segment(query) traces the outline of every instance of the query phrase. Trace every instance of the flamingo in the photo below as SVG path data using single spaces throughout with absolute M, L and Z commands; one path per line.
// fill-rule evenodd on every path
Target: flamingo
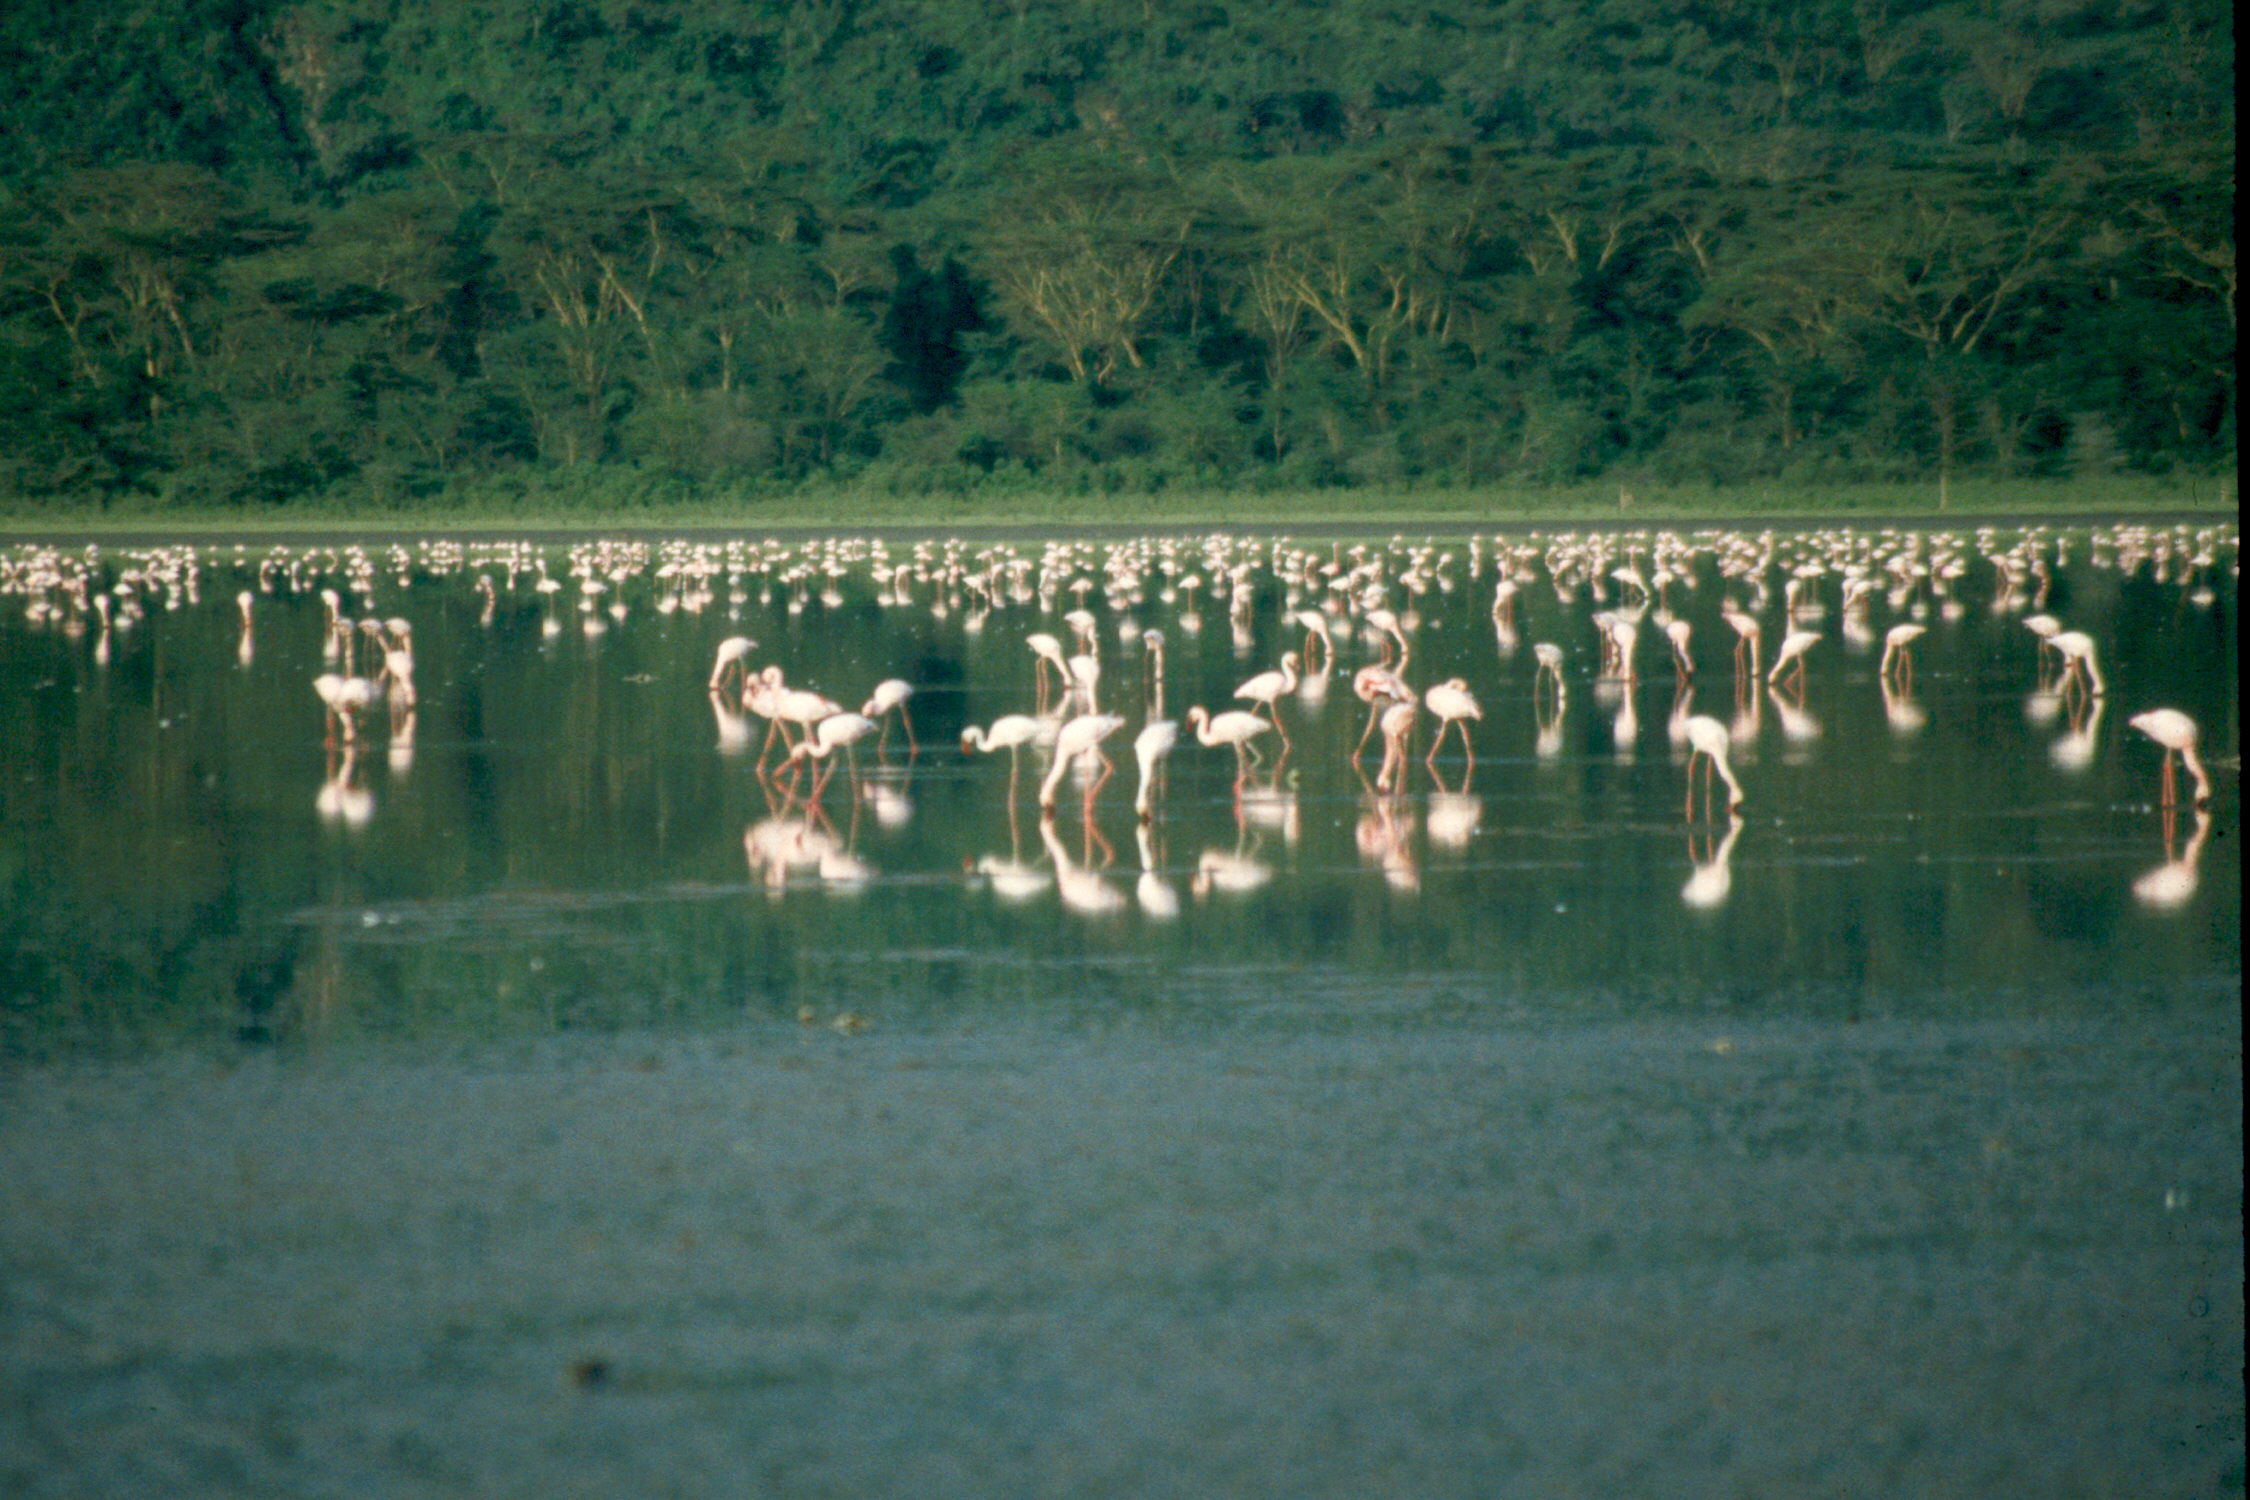
M 1321 610 L 1307 608 L 1298 612 L 1291 618 L 1306 631 L 1305 641 L 1300 651 L 1304 671 L 1309 674 L 1315 672 L 1315 641 L 1319 644 L 1319 672 L 1324 675 L 1333 669 L 1335 648 L 1327 617 Z
M 1559 695 L 1563 689 L 1562 671 L 1564 662 L 1564 652 L 1560 646 L 1550 642 L 1535 642 L 1532 649 L 1536 664 L 1534 691 L 1550 680 Z
M 1400 701 L 1412 701 L 1415 696 L 1412 690 L 1397 673 L 1380 665 L 1369 665 L 1356 670 L 1352 679 L 1352 691 L 1356 697 L 1370 705 L 1370 714 L 1356 745 L 1353 758 L 1357 760 L 1387 704 Z
M 1066 721 L 1056 733 L 1052 763 L 1039 791 L 1039 804 L 1043 811 L 1052 812 L 1056 801 L 1055 792 L 1063 774 L 1073 760 L 1084 754 L 1092 754 L 1102 767 L 1102 774 L 1088 789 L 1086 798 L 1089 809 L 1095 795 L 1114 767 L 1101 748 L 1102 742 L 1124 724 L 1124 718 L 1115 714 L 1085 713 Z
M 1052 667 L 1061 681 L 1066 685 L 1071 681 L 1070 672 L 1058 638 L 1046 632 L 1035 632 L 1025 636 L 1025 645 L 1033 652 L 1035 659 L 1035 703 L 1040 712 L 1046 709 L 1051 691 L 1048 685 L 1047 670 Z
M 1257 754 L 1251 742 L 1270 726 L 1252 711 L 1229 710 L 1213 716 L 1200 704 L 1187 710 L 1186 721 L 1193 729 L 1198 743 L 1206 747 L 1228 746 L 1234 750 L 1238 765 L 1236 784 L 1238 790 L 1250 765 L 1256 762 Z
M 1905 622 L 1891 626 L 1885 635 L 1884 652 L 1879 665 L 1878 677 L 1886 683 L 1892 682 L 1894 667 L 1901 693 L 1910 689 L 1912 676 L 1911 644 L 1926 632 L 1927 626 L 1913 622 Z
M 2052 646 L 2053 638 L 2063 631 L 2062 622 L 2051 614 L 2039 613 L 2025 617 L 2020 623 L 2036 637 L 2035 657 L 2039 670 L 2042 683 L 2044 682 L 2045 658 Z
M 1301 680 L 1295 653 L 1285 653 L 1280 660 L 1279 669 L 1258 673 L 1237 687 L 1233 696 L 1264 708 L 1285 747 L 1290 743 L 1286 730 L 1279 722 L 1276 699 L 1294 691 Z
M 914 691 L 914 687 L 903 679 L 891 678 L 877 683 L 861 711 L 862 715 L 875 719 L 883 726 L 878 742 L 878 755 L 887 739 L 889 717 L 894 711 L 899 718 L 909 743 L 910 757 L 918 752 L 918 744 L 906 706 Z
M 807 732 L 822 719 L 841 713 L 842 705 L 813 690 L 788 688 L 779 665 L 769 665 L 753 677 L 745 679 L 744 706 L 768 719 L 768 732 L 758 764 L 763 765 L 776 732 L 794 749 L 783 726 L 784 722 L 796 724 L 802 732 Z
M 839 749 L 843 750 L 856 786 L 858 768 L 851 747 L 878 728 L 876 721 L 861 714 L 840 712 L 827 715 L 813 724 L 784 760 L 784 769 L 808 758 L 824 762 L 816 771 L 808 799 L 817 803 L 833 771 L 832 755 Z
M 1693 818 L 1696 767 L 1699 760 L 1705 765 L 1705 799 L 1707 811 L 1710 803 L 1709 781 L 1712 770 L 1729 786 L 1729 814 L 1741 806 L 1744 799 L 1743 789 L 1729 762 L 1730 735 L 1727 727 L 1708 715 L 1691 715 L 1683 721 L 1682 729 L 1692 749 L 1688 764 L 1688 788 L 1685 816 Z
M 1091 653 L 1078 653 L 1067 658 L 1065 682 L 1070 696 L 1080 703 L 1084 713 L 1097 712 L 1096 693 L 1101 672 L 1099 658 Z
M 1164 760 L 1178 743 L 1179 725 L 1172 720 L 1156 720 L 1147 724 L 1135 738 L 1134 747 L 1139 776 L 1134 805 L 1139 819 L 1144 824 L 1152 821 L 1154 788 Z
M 1439 728 L 1426 756 L 1426 763 L 1432 764 L 1449 728 L 1459 728 L 1468 766 L 1474 768 L 1475 758 L 1467 721 L 1473 719 L 1481 720 L 1481 709 L 1462 678 L 1453 678 L 1428 688 L 1422 700 L 1439 722 Z
M 363 677 L 331 673 L 321 673 L 313 679 L 313 689 L 326 706 L 328 726 L 331 732 L 340 727 L 343 740 L 348 744 L 356 741 L 358 734 L 357 716 L 372 704 L 374 696 L 373 684 Z
M 1695 673 L 1694 663 L 1688 649 L 1692 631 L 1688 621 L 1675 618 L 1664 625 L 1663 629 L 1672 651 L 1678 675 L 1682 679 L 1692 678 Z
M 962 731 L 961 742 L 964 749 L 990 753 L 1004 748 L 1010 753 L 1010 800 L 1012 805 L 1016 794 L 1021 747 L 1034 741 L 1042 727 L 1037 719 L 1024 714 L 1004 714 L 995 719 L 987 729 L 972 725 Z
M 2210 781 L 2198 754 L 2200 731 L 2196 721 L 2184 712 L 2167 707 L 2149 710 L 2131 717 L 2127 722 L 2160 745 L 2165 751 L 2162 770 L 2161 803 L 2168 808 L 2177 804 L 2177 793 L 2174 762 L 2175 756 L 2184 764 L 2196 782 L 2195 807 L 2202 808 L 2209 803 L 2211 795 Z
M 1820 632 L 1805 630 L 1791 630 L 1784 636 L 1773 666 L 1766 679 L 1769 685 L 1776 683 L 1786 674 L 1790 675 L 1796 688 L 1801 692 L 1804 682 L 1804 658 L 1807 652 L 1822 639 Z
M 1379 723 L 1383 739 L 1384 751 L 1375 784 L 1378 791 L 1385 792 L 1403 788 L 1406 758 L 1411 735 L 1418 715 L 1417 704 L 1410 698 L 1394 702 L 1381 712 Z
M 749 636 L 737 635 L 728 637 L 717 645 L 713 669 L 708 684 L 709 691 L 720 691 L 731 679 L 739 681 L 747 675 L 746 659 L 757 643 Z
M 2095 697 L 2106 696 L 2106 683 L 2099 669 L 2093 639 L 2082 631 L 2060 631 L 2048 638 L 2048 645 L 2060 655 L 2064 663 L 2064 683 L 2077 682 Z
M 404 618 L 394 617 L 383 622 L 377 636 L 383 661 L 377 680 L 390 700 L 408 709 L 414 708 L 418 700 L 414 682 L 415 661 L 412 648 L 412 630 L 410 622 Z
M 1744 676 L 1746 657 L 1748 675 L 1754 678 L 1762 673 L 1762 627 L 1755 617 L 1731 606 L 1723 613 L 1723 619 L 1736 632 L 1737 638 L 1734 654 L 1734 662 L 1738 685 Z
M 1152 719 L 1164 718 L 1165 670 L 1165 634 L 1159 629 L 1152 628 L 1142 631 L 1141 640 L 1145 651 L 1144 664 L 1146 711 Z
M 1512 628 L 1514 621 L 1514 601 L 1520 587 L 1512 577 L 1503 576 L 1495 584 L 1491 614 L 1496 626 L 1503 629 Z

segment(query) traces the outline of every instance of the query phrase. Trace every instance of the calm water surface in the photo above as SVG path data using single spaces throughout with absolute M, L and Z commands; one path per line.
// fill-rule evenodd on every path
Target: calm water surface
M 884 549 L 648 543 L 544 556 L 480 544 L 283 552 L 225 546 L 184 553 L 105 553 L 87 590 L 126 584 L 107 627 L 17 548 L 0 634 L 0 1487 L 12 1493 L 1411 1494 L 2209 1494 L 2243 1487 L 2238 637 L 2232 528 L 2223 533 L 1704 538 L 1640 626 L 1637 685 L 1602 680 L 1593 611 L 1628 607 L 1661 548 L 1529 536 L 1305 548 L 1359 578 L 1332 590 L 1269 541 L 1049 544 Z M 1233 686 L 1304 641 L 1292 611 L 1373 588 L 1405 621 L 1415 686 L 1459 676 L 1481 701 L 1473 764 L 1423 716 L 1402 793 L 1378 793 L 1349 676 L 1384 648 L 1338 611 L 1336 672 L 1280 702 L 1292 747 L 1238 784 L 1229 752 L 1182 743 L 1150 824 L 1136 824 L 1131 739 L 1146 717 L 1150 627 L 1166 637 L 1165 709 L 1230 707 Z M 809 802 L 755 765 L 765 725 L 704 693 L 717 642 L 739 632 L 797 682 L 857 706 L 881 677 L 912 682 L 911 720 Z M 1036 808 L 1044 754 L 965 756 L 960 729 L 1033 707 L 1032 630 L 1061 635 L 1086 580 L 1119 774 Z M 417 705 L 376 705 L 351 740 L 323 730 L 325 587 L 346 613 L 410 620 Z M 1809 560 L 1796 626 L 1819 630 L 1801 694 L 1738 689 L 1722 599 L 1744 604 L 1779 643 L 1792 570 Z M 2158 806 L 2159 748 L 2124 721 L 2161 704 L 2199 719 L 2216 792 L 2208 812 Z M 1727 722 L 1747 797 L 1739 822 L 1685 810 L 1684 712 Z M 2024 616 L 2042 610 L 2095 640 L 2106 695 L 2056 694 Z M 1884 632 L 1921 622 L 1907 694 L 1880 681 Z M 1697 673 L 1684 702 L 1659 623 L 1686 620 Z M 1565 650 L 1560 708 L 1536 683 L 1537 642 Z M 1505 627 L 1493 617 L 1497 552 L 1522 581 Z M 1883 587 L 1847 612 L 1841 570 L 1858 560 Z M 1893 552 L 1939 569 L 1894 593 Z M 1988 553 L 2039 563 L 2012 593 Z

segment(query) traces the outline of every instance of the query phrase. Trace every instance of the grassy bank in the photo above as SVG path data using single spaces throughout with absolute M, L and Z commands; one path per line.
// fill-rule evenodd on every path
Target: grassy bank
M 1370 527 L 1552 525 L 1689 525 L 1733 521 L 1902 521 L 1929 524 L 1969 520 L 2101 518 L 2147 514 L 2236 515 L 2239 502 L 2232 475 L 2107 476 L 2091 480 L 1963 480 L 1952 485 L 1942 509 L 1935 484 L 1887 482 L 1811 487 L 1772 483 L 1732 486 L 1633 485 L 1607 481 L 1566 488 L 1382 489 L 1246 492 L 905 494 L 840 487 L 716 496 L 688 491 L 664 479 L 603 473 L 492 476 L 409 501 L 344 493 L 281 507 L 184 507 L 140 500 L 75 506 L 0 500 L 0 534 L 20 536 L 165 532 L 275 535 L 349 530 L 387 532 L 660 529 L 944 529 L 956 527 L 1189 527 L 1222 524 Z

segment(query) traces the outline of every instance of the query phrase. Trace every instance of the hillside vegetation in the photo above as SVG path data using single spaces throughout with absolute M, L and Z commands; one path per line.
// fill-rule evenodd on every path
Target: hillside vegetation
M 2213 0 L 1460 3 L 801 0 L 787 4 L 510 0 L 443 8 L 380 0 L 88 0 L 0 14 L 0 492 L 22 505 L 405 503 L 516 477 L 587 491 L 747 498 L 793 490 L 965 494 L 1786 483 L 2221 472 L 2234 455 L 2233 23 Z

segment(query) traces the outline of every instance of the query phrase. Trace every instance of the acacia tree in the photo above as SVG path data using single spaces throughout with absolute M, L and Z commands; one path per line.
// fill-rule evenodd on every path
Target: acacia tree
M 1849 350 L 1848 321 L 1854 293 L 1850 281 L 1864 270 L 1823 227 L 1824 216 L 1836 210 L 1832 200 L 1774 202 L 1699 261 L 1699 296 L 1682 317 L 1684 327 L 1748 345 L 1770 398 L 1782 450 L 1794 450 L 1802 435 L 1801 392 L 1824 371 L 1832 371 Z
M 1146 363 L 1140 344 L 1172 270 L 1196 225 L 1193 209 L 1170 184 L 1105 155 L 1057 154 L 1027 164 L 1025 177 L 997 202 L 990 230 L 978 237 L 978 258 L 1009 321 L 1046 345 L 1078 384 L 1105 385 L 1123 368 L 1139 369 Z
M 1974 361 L 2011 311 L 2032 291 L 2063 273 L 2060 251 L 2078 215 L 2053 187 L 1948 174 L 1890 174 L 1858 184 L 1848 198 L 1822 217 L 1818 237 L 1841 262 L 1842 309 L 1864 327 L 1900 336 L 1920 354 L 1920 381 L 1937 442 L 1941 509 L 1947 503 L 1965 396 L 1974 378 Z

